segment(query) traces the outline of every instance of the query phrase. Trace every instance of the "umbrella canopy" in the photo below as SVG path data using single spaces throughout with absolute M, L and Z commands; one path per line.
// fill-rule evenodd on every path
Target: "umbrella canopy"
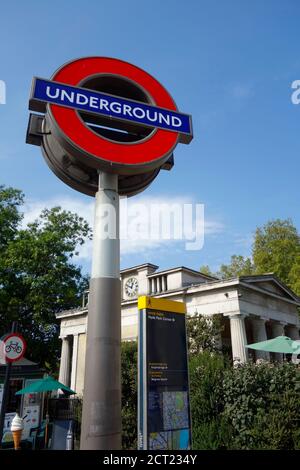
M 20 395 L 30 393 L 41 393 L 54 390 L 58 390 L 60 389 L 69 394 L 69 395 L 77 393 L 73 391 L 70 388 L 59 382 L 50 376 L 48 376 L 40 380 L 38 380 L 34 382 L 30 385 L 16 392 L 16 395 Z
M 300 342 L 297 342 L 285 336 L 278 336 L 278 337 L 268 340 L 248 345 L 245 347 L 257 350 L 279 353 L 292 354 L 300 354 Z

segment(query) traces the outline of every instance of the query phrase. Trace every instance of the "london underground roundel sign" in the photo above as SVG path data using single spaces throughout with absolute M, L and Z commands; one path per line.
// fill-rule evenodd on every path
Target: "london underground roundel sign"
M 26 342 L 24 338 L 18 333 L 12 333 L 8 334 L 1 338 L 2 348 L 3 349 L 2 354 L 7 362 L 15 362 L 19 360 L 24 356 L 26 349 Z
M 172 166 L 173 151 L 178 142 L 189 143 L 192 138 L 192 125 L 190 116 L 179 112 L 173 99 L 163 86 L 153 77 L 142 69 L 121 60 L 103 57 L 88 57 L 75 60 L 62 66 L 50 79 L 34 78 L 29 106 L 31 110 L 45 113 L 45 117 L 38 115 L 31 115 L 27 136 L 27 142 L 42 146 L 43 153 L 48 163 L 56 174 L 73 187 L 89 194 L 94 194 L 97 189 L 97 170 L 120 174 L 119 180 L 120 192 L 129 194 L 140 191 L 152 181 L 161 168 L 168 169 Z

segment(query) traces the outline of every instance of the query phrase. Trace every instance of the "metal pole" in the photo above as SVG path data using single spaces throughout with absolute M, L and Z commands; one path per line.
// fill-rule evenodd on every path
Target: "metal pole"
M 100 172 L 99 177 L 99 188 L 96 195 L 93 240 L 93 252 L 88 313 L 88 322 L 82 419 L 80 450 L 112 450 L 121 449 L 121 298 L 120 265 L 119 214 L 118 175 Z
M 8 398 L 9 394 L 9 386 L 11 371 L 12 363 L 8 362 L 6 366 L 6 371 L 4 384 L 2 400 L 0 416 L 0 448 L 2 447 L 2 443 L 4 424 Z M 17 329 L 17 323 L 15 320 L 12 324 L 11 333 L 15 333 Z

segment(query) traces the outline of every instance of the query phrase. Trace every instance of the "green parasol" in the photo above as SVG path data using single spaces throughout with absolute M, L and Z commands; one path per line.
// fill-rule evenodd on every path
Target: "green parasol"
M 247 345 L 245 347 L 257 350 L 272 352 L 278 353 L 291 354 L 300 354 L 300 341 L 293 340 L 286 336 L 278 336 L 278 337 L 268 340 L 260 342 Z
M 68 387 L 61 383 L 57 381 L 52 377 L 48 376 L 44 378 L 36 381 L 27 387 L 24 388 L 15 393 L 17 394 L 15 395 L 20 395 L 30 393 L 41 393 L 49 391 L 57 390 L 61 390 L 70 395 L 75 394 L 77 393 L 73 391 Z
M 45 440 L 45 447 L 47 447 L 48 441 L 48 425 L 49 423 L 48 404 L 49 399 L 47 391 L 48 392 L 55 390 L 61 390 L 68 395 L 77 394 L 68 387 L 61 383 L 57 381 L 51 376 L 47 376 L 42 379 L 38 380 L 34 382 L 30 385 L 16 392 L 16 395 L 36 393 L 40 393 L 47 394 L 47 402 L 46 417 Z

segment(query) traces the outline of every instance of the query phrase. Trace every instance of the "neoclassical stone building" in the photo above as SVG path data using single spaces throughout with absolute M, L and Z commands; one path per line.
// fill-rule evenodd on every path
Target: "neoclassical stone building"
M 294 339 L 299 339 L 299 331 L 300 323 L 297 309 L 300 305 L 300 298 L 272 274 L 246 276 L 222 281 L 185 267 L 181 267 L 160 271 L 157 266 L 148 263 L 126 269 L 121 271 L 122 293 L 121 313 L 122 317 L 122 340 L 137 340 L 138 322 L 137 297 L 141 295 L 150 295 L 185 302 L 187 307 L 188 316 L 197 313 L 209 316 L 220 314 L 224 325 L 221 339 L 222 343 L 231 349 L 233 359 L 243 362 L 247 361 L 249 353 L 253 359 L 263 358 L 270 359 L 269 353 L 247 350 L 246 344 L 262 341 L 284 334 Z M 59 380 L 74 389 L 78 394 L 82 394 L 84 385 L 84 372 L 88 310 L 88 292 L 83 299 L 82 308 L 61 312 L 57 316 L 61 323 L 60 334 L 62 341 L 62 348 Z M 281 354 L 274 354 L 272 358 L 278 360 L 282 359 Z

